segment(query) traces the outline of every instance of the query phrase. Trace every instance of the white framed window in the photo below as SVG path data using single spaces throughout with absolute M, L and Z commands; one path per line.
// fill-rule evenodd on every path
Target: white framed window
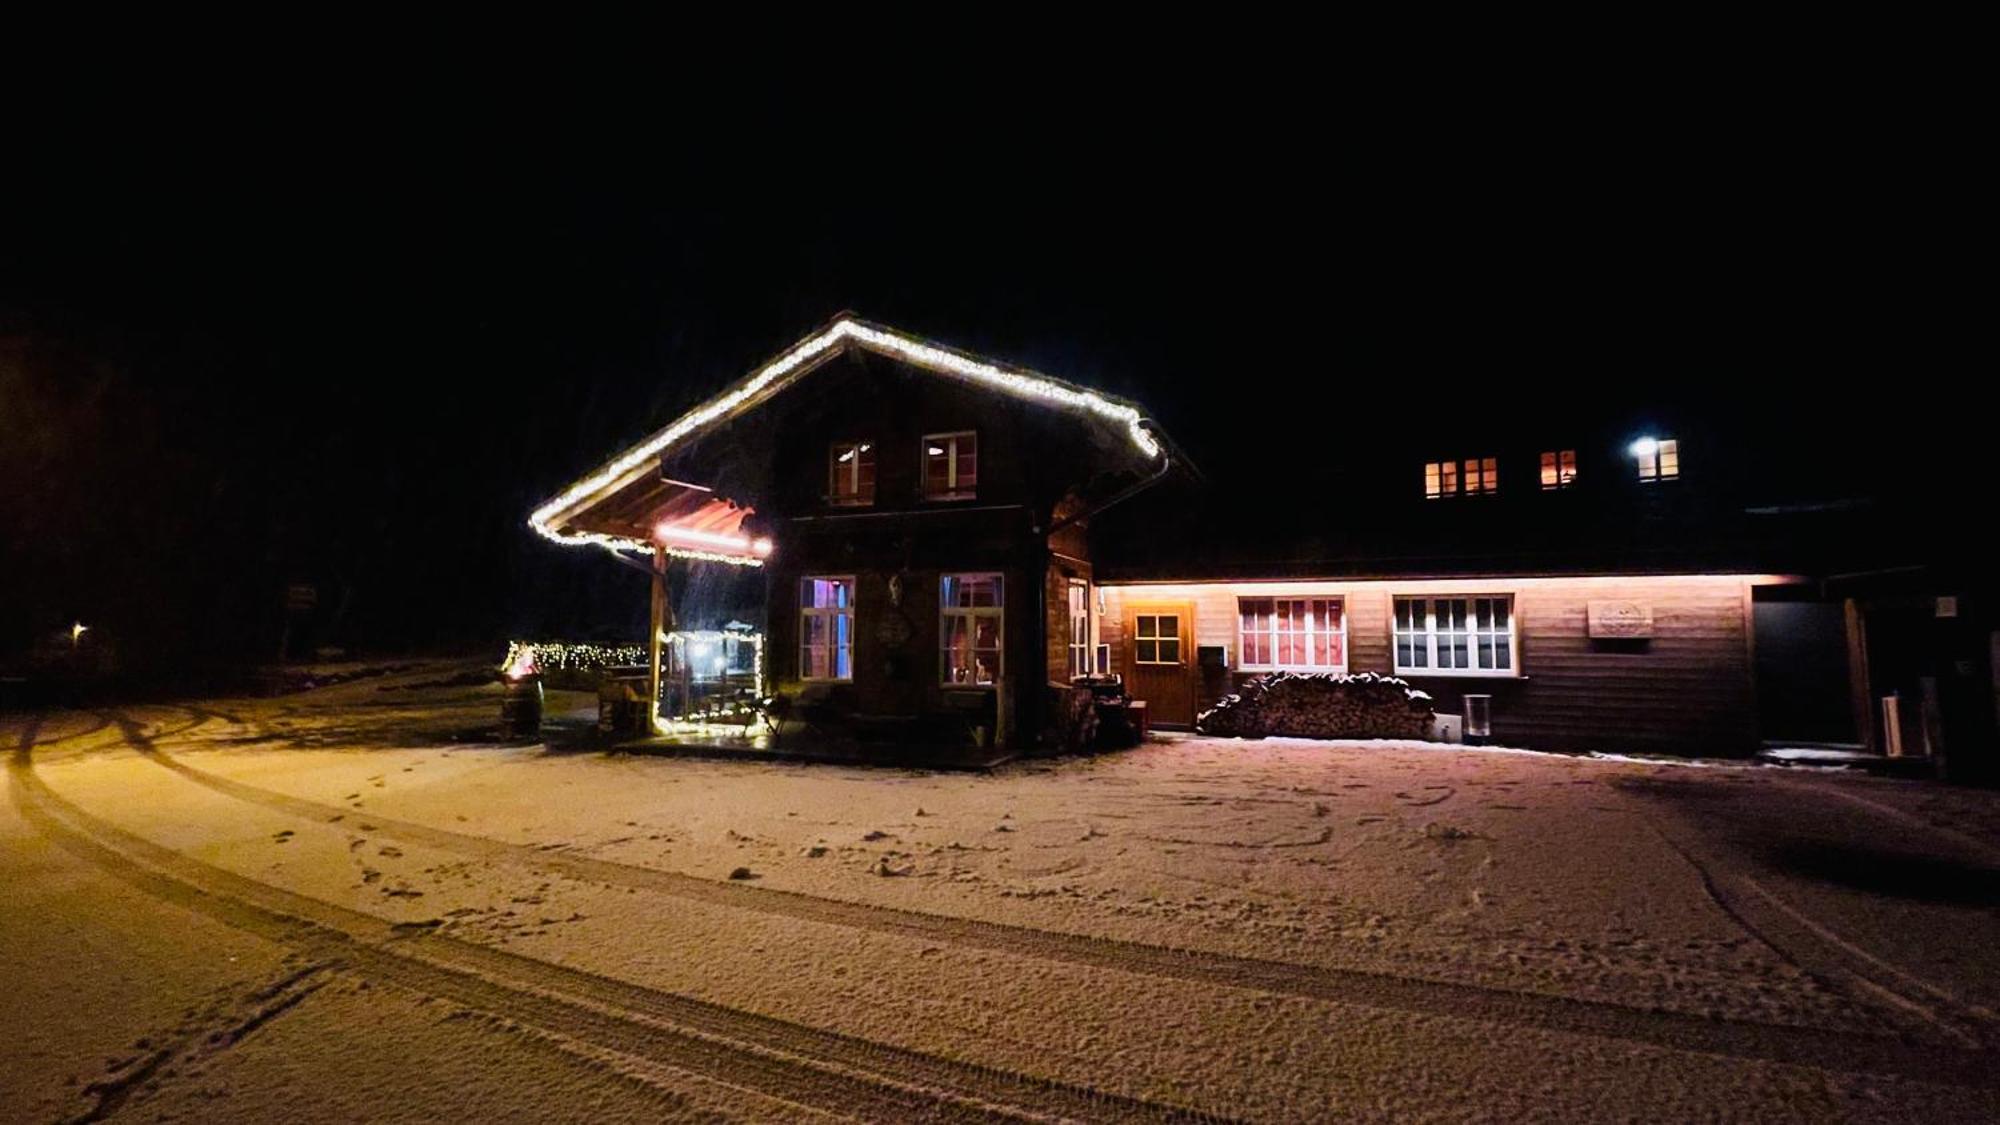
M 800 586 L 800 676 L 806 680 L 851 680 L 853 672 L 854 576 L 816 576 L 802 578 Z
M 1347 662 L 1346 623 L 1342 598 L 1242 597 L 1238 599 L 1239 619 L 1238 638 L 1239 668 L 1252 671 L 1292 670 L 1345 671 Z
M 1643 482 L 1650 482 L 1677 479 L 1679 474 L 1678 447 L 1677 439 L 1658 439 L 1647 437 L 1634 442 L 1631 451 L 1637 463 L 1638 479 Z
M 838 506 L 865 506 L 874 504 L 876 491 L 876 471 L 875 456 L 872 443 L 864 441 L 841 441 L 832 443 L 829 453 L 829 479 L 828 502 Z
M 1183 661 L 1182 642 L 1179 628 L 1181 615 L 1174 613 L 1140 613 L 1134 615 L 1134 662 L 1143 665 L 1180 665 Z
M 1466 458 L 1461 461 L 1429 462 L 1425 464 L 1425 495 L 1427 499 L 1437 499 L 1463 495 L 1491 494 L 1498 491 L 1497 457 Z
M 1540 456 L 1540 484 L 1543 491 L 1571 488 L 1577 477 L 1576 454 L 1574 450 L 1543 451 Z
M 943 574 L 940 585 L 940 681 L 947 685 L 992 685 L 1002 673 L 1004 654 L 1004 593 L 1002 576 L 995 573 Z
M 1090 591 L 1088 581 L 1072 578 L 1068 583 L 1068 612 L 1069 630 L 1068 653 L 1068 671 L 1071 679 L 1091 675 L 1093 670 L 1093 648 L 1091 632 Z
M 926 500 L 954 500 L 971 499 L 976 496 L 978 463 L 977 448 L 977 435 L 974 430 L 961 432 L 927 435 L 923 438 L 924 466 L 923 470 L 924 496 Z
M 1399 596 L 1394 599 L 1393 629 L 1394 667 L 1397 674 L 1515 676 L 1518 668 L 1517 639 L 1511 594 L 1446 597 Z

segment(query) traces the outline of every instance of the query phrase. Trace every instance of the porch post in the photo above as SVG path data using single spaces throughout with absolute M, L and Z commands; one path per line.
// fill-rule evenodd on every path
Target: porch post
M 666 576 L 666 569 L 670 558 L 663 545 L 655 542 L 653 553 L 649 623 L 648 734 L 656 733 L 659 716 L 659 701 L 662 679 L 662 660 L 665 634 L 669 614 Z

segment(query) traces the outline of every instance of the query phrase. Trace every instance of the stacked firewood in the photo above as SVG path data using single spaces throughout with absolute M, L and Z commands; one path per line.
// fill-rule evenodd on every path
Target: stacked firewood
M 1047 687 L 1048 726 L 1043 739 L 1051 749 L 1058 751 L 1078 751 L 1090 747 L 1097 737 L 1099 725 L 1094 696 L 1089 688 L 1051 682 Z
M 1203 734 L 1240 737 L 1286 736 L 1353 739 L 1383 738 L 1426 739 L 1432 736 L 1433 714 L 1430 696 L 1401 679 L 1364 672 L 1355 674 L 1277 672 L 1251 681 L 1197 718 L 1196 729 Z

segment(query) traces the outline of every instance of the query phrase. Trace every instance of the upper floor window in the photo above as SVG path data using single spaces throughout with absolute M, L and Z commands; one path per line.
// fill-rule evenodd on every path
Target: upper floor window
M 941 681 L 948 685 L 990 685 L 996 681 L 1002 670 L 1004 619 L 1003 581 L 1000 574 L 948 574 L 941 577 L 940 604 Z
M 955 433 L 928 435 L 923 439 L 924 455 L 924 497 L 929 500 L 947 500 L 970 499 L 976 495 L 978 461 L 976 431 L 964 431 Z
M 1511 595 L 1462 597 L 1395 597 L 1392 633 L 1395 671 L 1399 674 L 1513 675 L 1518 662 L 1515 657 L 1515 634 Z
M 838 577 L 807 577 L 800 581 L 800 676 L 810 680 L 848 680 L 852 678 L 854 580 L 852 576 Z
M 1575 450 L 1544 451 L 1540 456 L 1540 485 L 1543 490 L 1554 490 L 1568 488 L 1575 482 L 1577 473 Z
M 1346 665 L 1344 608 L 1341 598 L 1245 598 L 1239 598 L 1239 666 L 1245 670 L 1344 670 Z
M 1634 442 L 1630 449 L 1637 462 L 1638 478 L 1643 482 L 1677 479 L 1679 472 L 1677 439 L 1660 439 L 1645 437 Z
M 845 441 L 832 443 L 829 454 L 829 502 L 835 505 L 863 506 L 874 504 L 876 489 L 876 466 L 872 443 L 866 442 Z
M 1496 492 L 1498 485 L 1497 458 L 1468 458 L 1461 461 L 1430 462 L 1425 464 L 1425 495 L 1429 500 L 1460 495 L 1489 494 Z

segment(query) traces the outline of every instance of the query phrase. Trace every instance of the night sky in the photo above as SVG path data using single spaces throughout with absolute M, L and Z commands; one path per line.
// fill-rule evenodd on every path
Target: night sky
M 6 544 L 0 654 L 79 618 L 122 636 L 133 658 L 240 661 L 273 651 L 285 583 L 311 580 L 328 600 L 319 641 L 375 652 L 490 648 L 509 634 L 636 636 L 644 583 L 598 555 L 543 545 L 523 525 L 533 503 L 841 310 L 1139 400 L 1223 488 L 1336 479 L 1335 463 L 1400 458 L 1432 427 L 1539 427 L 1561 418 L 1672 409 L 1779 470 L 1814 458 L 1835 468 L 1804 490 L 1907 492 L 1935 474 L 1966 414 L 1941 395 L 1976 372 L 1944 342 L 1970 306 L 1932 180 L 1892 122 L 1860 118 L 1727 140 L 1603 131 L 1367 136 L 1273 121 L 1200 150 L 1125 131 L 1118 146 L 1022 150 L 1016 134 L 950 146 L 952 161 L 849 154 L 781 171 L 728 162 L 756 186 L 730 192 L 692 155 L 639 175 L 513 149 L 487 133 L 431 145 L 419 128 L 392 141 L 115 151 L 97 174 L 14 184 L 0 232 L 0 536 Z

